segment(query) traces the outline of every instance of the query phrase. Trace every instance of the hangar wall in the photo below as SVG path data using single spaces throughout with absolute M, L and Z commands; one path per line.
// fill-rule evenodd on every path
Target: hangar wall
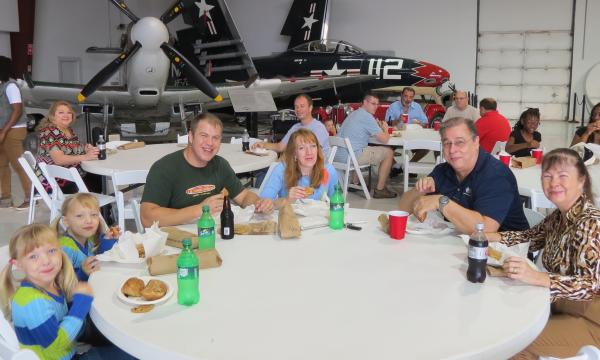
M 18 14 L 18 7 L 17 0 L 2 0 L 0 3 L 0 55 L 9 57 L 11 56 L 10 39 L 10 32 L 14 32 L 19 31 Z

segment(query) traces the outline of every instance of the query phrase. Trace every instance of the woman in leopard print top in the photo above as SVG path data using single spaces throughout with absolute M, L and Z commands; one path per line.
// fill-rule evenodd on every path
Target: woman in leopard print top
M 530 241 L 530 250 L 534 251 L 543 249 L 542 262 L 549 273 L 536 271 L 529 267 L 525 259 L 514 257 L 508 258 L 503 265 L 504 270 L 509 278 L 529 284 L 550 288 L 550 300 L 553 304 L 553 313 L 545 328 L 538 338 L 522 352 L 516 355 L 516 359 L 536 359 L 540 356 L 552 356 L 565 357 L 574 356 L 582 345 L 600 344 L 600 261 L 600 211 L 592 202 L 591 180 L 583 161 L 575 151 L 568 149 L 556 149 L 544 156 L 542 167 L 542 185 L 546 197 L 556 205 L 557 209 L 539 224 L 528 230 L 522 231 L 512 231 L 489 234 L 489 241 L 498 241 L 509 246 Z

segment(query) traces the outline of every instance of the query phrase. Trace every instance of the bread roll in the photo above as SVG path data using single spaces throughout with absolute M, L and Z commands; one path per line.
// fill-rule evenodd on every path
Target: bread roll
M 145 286 L 144 281 L 136 277 L 132 277 L 127 280 L 123 285 L 121 289 L 122 293 L 127 296 L 130 297 L 140 297 L 141 293 Z
M 143 300 L 151 301 L 159 299 L 166 295 L 168 288 L 166 284 L 162 281 L 158 280 L 150 280 L 146 286 L 141 292 L 141 296 L 145 299 Z

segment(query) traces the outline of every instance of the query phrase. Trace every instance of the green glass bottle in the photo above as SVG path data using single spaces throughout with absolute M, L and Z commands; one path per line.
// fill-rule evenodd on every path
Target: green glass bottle
M 199 292 L 199 281 L 198 277 L 199 267 L 198 258 L 192 250 L 192 243 L 191 239 L 187 238 L 183 240 L 183 247 L 184 247 L 177 260 L 177 267 L 178 303 L 182 305 L 189 306 L 193 305 L 199 302 L 200 295 Z
M 340 185 L 336 183 L 334 192 L 330 199 L 330 208 L 329 227 L 335 230 L 344 229 L 344 200 Z
M 205 249 L 211 249 L 215 248 L 215 222 L 211 215 L 209 206 L 204 205 L 202 209 L 202 215 L 199 219 L 197 223 L 198 231 L 198 247 L 200 250 Z

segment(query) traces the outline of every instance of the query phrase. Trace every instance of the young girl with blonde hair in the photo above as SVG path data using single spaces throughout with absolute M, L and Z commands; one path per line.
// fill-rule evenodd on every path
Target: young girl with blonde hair
M 100 208 L 97 200 L 91 193 L 80 193 L 67 197 L 62 206 L 62 216 L 60 219 L 66 230 L 59 238 L 59 241 L 63 250 L 72 264 L 78 279 L 86 282 L 90 274 L 100 268 L 99 262 L 94 256 L 111 249 L 117 241 L 113 238 L 119 234 L 118 228 L 109 229 L 105 229 L 105 224 L 101 221 Z M 60 233 L 58 218 L 52 223 L 56 231 Z
M 91 287 L 86 283 L 78 282 L 69 260 L 61 250 L 55 231 L 46 225 L 32 224 L 20 228 L 11 238 L 9 244 L 9 262 L 0 274 L 0 301 L 5 317 L 12 320 L 21 347 L 32 350 L 42 359 L 70 359 L 74 354 L 73 344 L 84 324 L 84 320 L 90 309 L 93 297 Z M 26 276 L 17 287 L 17 280 L 13 278 L 12 269 L 13 265 Z

